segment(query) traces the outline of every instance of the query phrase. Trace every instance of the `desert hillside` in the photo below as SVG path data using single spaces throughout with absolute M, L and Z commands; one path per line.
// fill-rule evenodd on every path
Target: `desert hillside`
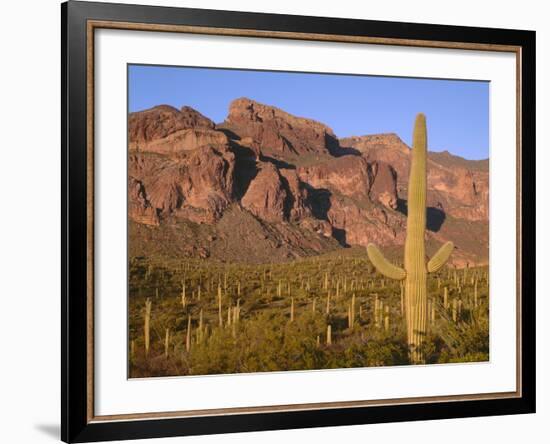
M 339 139 L 327 125 L 310 119 L 294 116 L 280 109 L 245 98 L 233 100 L 224 122 L 216 123 L 188 106 L 178 109 L 165 105 L 129 114 L 129 166 L 128 176 L 130 256 L 145 256 L 156 254 L 252 263 L 279 262 L 312 256 L 350 247 L 363 248 L 371 241 L 391 252 L 405 243 L 406 203 L 410 148 L 395 134 L 376 134 Z M 486 264 L 488 260 L 489 171 L 487 161 L 472 161 L 444 152 L 429 155 L 428 172 L 428 211 L 427 250 L 430 255 L 443 241 L 451 240 L 457 245 L 451 261 L 457 266 Z

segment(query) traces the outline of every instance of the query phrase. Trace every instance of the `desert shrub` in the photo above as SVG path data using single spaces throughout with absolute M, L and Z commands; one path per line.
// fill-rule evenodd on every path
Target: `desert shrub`
M 409 364 L 407 343 L 401 306 L 399 284 L 376 274 L 363 254 L 355 254 L 353 249 L 349 256 L 328 255 L 279 264 L 229 264 L 200 259 L 180 261 L 170 258 L 131 258 L 129 265 L 129 336 L 133 351 L 129 364 L 130 377 L 213 374 L 402 365 Z M 423 346 L 428 363 L 484 361 L 489 357 L 489 315 L 487 270 L 481 268 L 462 271 L 445 269 L 428 279 L 428 296 L 434 308 L 434 319 L 429 321 L 429 331 Z M 149 355 L 145 356 L 143 335 L 145 302 L 148 297 L 152 302 L 150 333 L 151 341 Z M 219 293 L 222 297 L 222 326 L 219 325 Z M 187 349 L 187 328 L 189 319 L 191 323 L 189 351 Z M 238 307 L 240 317 L 229 325 L 228 312 L 231 320 Z M 444 308 L 443 291 L 447 287 L 448 306 Z M 327 325 L 331 326 L 331 344 L 327 344 Z M 165 330 L 170 330 L 170 340 L 166 351 Z M 185 285 L 185 306 L 181 301 Z M 294 316 L 292 322 L 290 312 L 294 303 Z M 330 310 L 326 312 L 327 298 Z

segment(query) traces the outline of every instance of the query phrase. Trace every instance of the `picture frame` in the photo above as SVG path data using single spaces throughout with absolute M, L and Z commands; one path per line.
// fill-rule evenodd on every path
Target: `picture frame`
M 535 75 L 535 32 L 528 31 L 316 17 L 69 1 L 61 5 L 62 39 L 61 56 L 62 62 L 62 246 L 62 317 L 61 434 L 64 442 L 84 442 L 345 425 L 530 413 L 535 413 Z M 100 129 L 94 126 L 97 110 L 94 100 L 98 86 L 94 83 L 98 48 L 94 44 L 95 33 L 101 29 L 138 33 L 143 40 L 155 33 L 201 36 L 236 37 L 247 39 L 274 39 L 281 42 L 317 42 L 399 47 L 411 49 L 462 50 L 491 54 L 504 53 L 515 55 L 515 147 L 516 171 L 507 171 L 516 181 L 516 257 L 510 257 L 516 271 L 516 324 L 509 327 L 515 331 L 515 390 L 490 393 L 465 393 L 457 395 L 410 396 L 361 400 L 337 400 L 326 402 L 167 411 L 139 411 L 129 414 L 96 414 L 97 401 L 95 397 L 97 388 L 95 332 L 98 320 L 93 298 L 101 276 L 95 275 L 95 228 L 94 208 L 100 195 L 94 193 L 103 177 L 94 168 L 96 157 L 94 142 Z

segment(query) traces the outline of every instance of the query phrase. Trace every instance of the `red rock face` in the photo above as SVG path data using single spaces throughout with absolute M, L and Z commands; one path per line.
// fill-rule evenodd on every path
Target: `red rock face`
M 254 261 L 290 258 L 322 252 L 335 246 L 366 245 L 371 242 L 386 246 L 403 245 L 405 238 L 407 189 L 411 149 L 394 133 L 337 139 L 331 129 L 322 123 L 289 114 L 282 110 L 244 98 L 232 101 L 226 120 L 219 126 L 188 106 L 179 110 L 165 105 L 129 115 L 129 217 L 138 224 L 161 228 L 176 221 L 206 224 L 212 234 L 203 239 L 174 237 L 170 242 L 192 244 L 192 248 L 180 245 L 180 251 L 201 252 L 201 257 L 215 256 L 226 260 L 236 253 L 227 247 L 235 242 L 227 224 L 243 223 L 250 227 L 250 239 L 257 239 L 246 247 L 247 257 Z M 428 223 L 427 240 L 438 243 L 452 239 L 458 247 L 452 258 L 457 265 L 484 263 L 488 257 L 488 215 L 489 175 L 487 162 L 465 160 L 447 153 L 429 153 L 428 172 Z M 136 228 L 136 233 L 146 233 Z
M 363 158 L 359 156 L 342 156 L 344 157 L 332 158 L 320 164 L 301 168 L 298 170 L 301 180 L 316 188 L 326 188 L 343 195 L 366 199 L 368 196 L 372 183 L 372 174 L 371 169 L 367 161 Z
M 233 194 L 235 156 L 227 147 L 222 146 L 217 149 L 210 147 L 193 152 L 180 170 L 180 185 L 185 198 L 184 205 L 194 210 L 203 210 L 206 220 L 215 220 L 220 217 L 231 201 Z
M 398 205 L 397 184 L 397 174 L 393 168 L 388 164 L 384 162 L 376 162 L 372 164 L 372 174 L 374 178 L 370 191 L 370 197 L 372 201 L 377 201 L 388 208 L 396 209 Z
M 488 219 L 488 187 L 489 175 L 487 166 L 478 164 L 480 162 L 466 160 L 447 153 L 429 153 L 428 168 L 428 201 L 431 205 L 441 207 L 447 214 L 473 221 L 483 221 Z M 397 176 L 397 186 L 401 191 L 400 195 L 406 198 L 410 162 L 409 149 L 396 134 L 383 134 L 379 135 L 346 138 L 341 140 L 341 146 L 356 148 L 363 156 L 371 162 L 383 162 L 391 166 Z
M 279 169 L 270 162 L 259 162 L 260 169 L 241 201 L 241 205 L 253 214 L 263 220 L 272 222 L 291 221 L 298 222 L 311 215 L 308 199 L 308 194 L 304 183 L 299 178 L 295 170 L 285 169 Z
M 465 168 L 448 168 L 439 166 L 431 169 L 428 175 L 428 188 L 433 191 L 428 196 L 429 200 L 434 201 L 438 201 L 447 213 L 456 217 L 474 221 L 481 221 L 488 220 L 489 175 L 488 172 L 478 171 L 471 171 Z
M 177 109 L 167 105 L 161 105 L 150 109 L 136 113 L 131 113 L 129 117 L 128 127 L 130 144 L 131 147 L 133 143 L 140 144 L 154 140 L 161 139 L 182 129 L 214 129 L 214 123 L 195 110 L 189 107 L 183 107 L 180 112 Z
M 200 128 L 196 129 L 187 129 L 179 130 L 161 139 L 153 139 L 147 142 L 133 143 L 130 144 L 130 151 L 145 152 L 150 152 L 175 156 L 181 155 L 186 152 L 195 150 L 204 147 L 214 147 L 222 145 L 228 145 L 229 142 L 224 133 L 218 131 Z
M 251 183 L 246 193 L 241 201 L 242 206 L 261 219 L 272 222 L 282 221 L 286 219 L 285 208 L 288 195 L 278 170 L 272 163 L 261 163 L 259 172 L 256 177 Z
M 331 207 L 328 213 L 328 219 L 336 233 L 343 233 L 346 245 L 358 245 L 366 247 L 369 243 L 375 242 L 380 245 L 394 245 L 404 243 L 405 232 L 404 229 L 403 219 L 399 214 L 391 213 L 380 207 L 376 206 L 368 208 L 364 208 L 352 202 L 337 197 L 331 200 Z M 400 228 L 399 235 L 396 230 L 397 226 Z
M 340 141 L 341 146 L 346 147 L 350 147 L 360 152 L 362 156 L 370 162 L 383 162 L 391 166 L 396 173 L 399 186 L 406 186 L 408 182 L 410 159 L 410 148 L 395 134 L 391 133 L 389 134 L 384 134 L 345 138 Z
M 278 171 L 280 174 L 287 193 L 287 201 L 286 206 L 288 213 L 288 219 L 292 221 L 300 221 L 307 217 L 311 216 L 311 209 L 308 200 L 308 194 L 306 184 L 300 180 L 296 170 L 288 169 L 282 169 Z
M 233 199 L 235 158 L 225 134 L 212 128 L 213 123 L 188 107 L 184 107 L 181 112 L 169 107 L 162 106 L 140 113 L 131 114 L 131 119 L 135 128 L 156 128 L 158 132 L 130 130 L 129 173 L 139 180 L 150 202 L 162 219 L 177 217 L 185 218 L 197 222 L 213 222 L 217 220 Z M 160 114 L 161 122 L 158 126 L 153 124 L 153 117 Z M 195 128 L 181 129 L 182 125 L 194 124 L 199 125 Z M 149 135 L 142 139 L 144 133 Z
M 332 144 L 337 143 L 336 138 L 330 128 L 325 125 L 310 119 L 296 117 L 277 108 L 264 105 L 249 99 L 242 98 L 233 101 L 230 105 L 228 116 L 223 126 L 235 132 L 241 137 L 248 137 L 257 143 L 264 154 L 285 155 L 302 155 L 306 153 L 329 153 Z
M 148 200 L 142 183 L 129 175 L 128 180 L 128 188 L 129 204 L 128 208 L 129 216 L 136 221 L 143 224 L 157 226 L 159 225 L 159 219 L 156 212 Z

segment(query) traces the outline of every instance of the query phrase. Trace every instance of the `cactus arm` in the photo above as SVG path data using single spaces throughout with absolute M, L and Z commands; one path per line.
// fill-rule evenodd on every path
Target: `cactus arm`
M 369 259 L 378 271 L 385 276 L 392 279 L 401 280 L 405 279 L 406 275 L 406 271 L 403 269 L 390 263 L 383 255 L 379 249 L 373 244 L 369 244 L 367 247 L 367 251 Z
M 444 244 L 434 255 L 430 260 L 427 265 L 427 270 L 429 273 L 436 272 L 442 268 L 449 258 L 454 248 L 453 242 L 449 241 Z

